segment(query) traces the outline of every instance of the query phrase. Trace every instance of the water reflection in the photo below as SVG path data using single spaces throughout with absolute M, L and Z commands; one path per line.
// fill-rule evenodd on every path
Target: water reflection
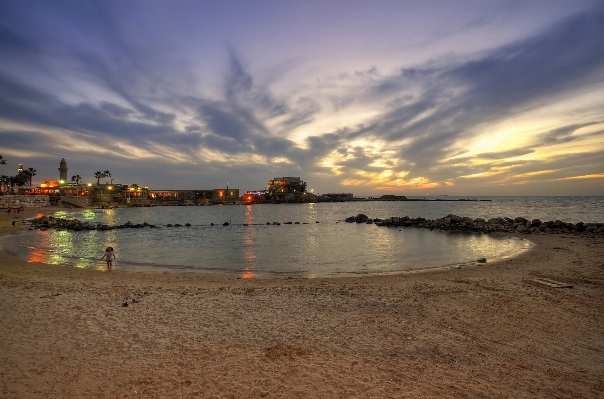
M 50 231 L 41 231 L 38 235 L 37 245 L 26 245 L 29 250 L 28 262 L 33 262 L 48 263 L 48 252 L 43 249 L 49 247 L 48 243 L 48 239 L 51 233 Z
M 274 274 L 313 277 L 395 272 L 474 261 L 480 258 L 502 257 L 524 247 L 516 240 L 496 240 L 486 235 L 456 234 L 418 229 L 401 229 L 362 224 L 335 223 L 344 217 L 361 212 L 351 210 L 352 204 L 283 204 L 279 205 L 204 207 L 178 207 L 149 209 L 141 208 L 80 211 L 79 218 L 85 218 L 92 223 L 112 224 L 123 223 L 129 220 L 135 223 L 150 222 L 159 228 L 80 231 L 62 230 L 35 231 L 23 235 L 23 242 L 28 248 L 27 259 L 32 262 L 71 264 L 78 267 L 105 270 L 105 262 L 100 260 L 105 248 L 112 245 L 118 258 L 113 265 L 123 270 L 158 268 L 229 272 L 245 278 Z M 190 227 L 165 227 L 165 223 L 192 223 Z M 232 218 L 232 226 L 223 227 L 220 222 Z M 301 224 L 284 224 L 288 221 Z M 271 225 L 275 220 L 281 225 Z
M 256 247 L 256 243 L 255 234 L 252 233 L 252 229 L 248 229 L 248 231 L 243 236 L 243 252 L 246 265 L 242 268 L 247 272 L 241 275 L 244 278 L 249 278 L 253 277 L 253 271 L 257 263 Z

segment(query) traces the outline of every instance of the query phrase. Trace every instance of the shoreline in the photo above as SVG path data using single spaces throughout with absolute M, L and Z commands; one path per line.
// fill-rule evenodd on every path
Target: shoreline
M 7 398 L 78 397 L 116 398 L 181 396 L 188 397 L 469 397 L 560 398 L 598 397 L 604 389 L 604 238 L 546 234 L 530 236 L 534 249 L 511 259 L 469 267 L 388 275 L 315 279 L 284 277 L 245 280 L 221 275 L 188 275 L 117 271 L 106 273 L 61 266 L 33 264 L 6 257 L 0 260 L 0 361 L 4 364 L 0 385 Z M 531 278 L 546 278 L 570 284 L 573 288 L 543 288 L 528 283 Z M 121 305 L 128 295 L 128 307 Z

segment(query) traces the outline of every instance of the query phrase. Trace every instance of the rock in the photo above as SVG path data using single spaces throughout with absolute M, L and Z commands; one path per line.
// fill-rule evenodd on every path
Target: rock
M 476 262 L 481 263 L 486 263 L 487 261 L 487 259 L 485 258 L 480 258 L 476 260 Z

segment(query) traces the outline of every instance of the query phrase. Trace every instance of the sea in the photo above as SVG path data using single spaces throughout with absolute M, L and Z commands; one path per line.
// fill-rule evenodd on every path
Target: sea
M 417 201 L 363 201 L 332 203 L 228 205 L 194 206 L 167 206 L 72 210 L 58 213 L 58 217 L 74 218 L 95 224 L 119 225 L 128 222 L 154 224 L 157 228 L 127 228 L 102 231 L 44 230 L 32 230 L 0 237 L 0 248 L 30 262 L 66 265 L 72 267 L 105 270 L 107 265 L 101 259 L 106 246 L 112 246 L 116 252 L 115 270 L 202 274 L 207 273 L 227 274 L 243 278 L 258 278 L 276 276 L 307 277 L 334 277 L 397 273 L 423 269 L 472 264 L 483 257 L 491 262 L 516 256 L 530 249 L 532 244 L 528 240 L 509 236 L 497 237 L 488 234 L 434 231 L 428 229 L 379 227 L 374 224 L 345 223 L 344 218 L 362 213 L 371 218 L 408 217 L 441 218 L 451 214 L 473 218 L 512 217 L 570 222 L 604 223 L 604 196 L 584 197 L 408 197 Z M 169 228 L 168 224 L 183 225 Z

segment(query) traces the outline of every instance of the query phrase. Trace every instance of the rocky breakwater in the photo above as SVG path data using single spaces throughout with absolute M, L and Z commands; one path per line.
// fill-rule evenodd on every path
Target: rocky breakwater
M 451 214 L 439 219 L 431 220 L 419 217 L 411 218 L 407 216 L 384 219 L 372 219 L 362 213 L 345 219 L 349 223 L 359 223 L 374 224 L 387 227 L 408 227 L 423 228 L 452 231 L 491 233 L 496 232 L 531 234 L 567 234 L 591 236 L 604 236 L 604 223 L 569 223 L 558 220 L 543 222 L 538 219 L 529 220 L 522 217 L 511 218 L 505 217 L 492 218 L 488 220 L 477 218 L 463 217 Z
M 129 221 L 121 225 L 109 225 L 97 223 L 83 222 L 77 219 L 56 218 L 53 216 L 46 216 L 37 218 L 30 221 L 31 228 L 36 229 L 46 229 L 50 228 L 61 229 L 65 229 L 77 231 L 88 230 L 109 230 L 119 228 L 143 228 L 147 227 L 152 228 L 156 228 L 157 226 L 144 222 L 143 224 L 138 223 L 136 224 Z

